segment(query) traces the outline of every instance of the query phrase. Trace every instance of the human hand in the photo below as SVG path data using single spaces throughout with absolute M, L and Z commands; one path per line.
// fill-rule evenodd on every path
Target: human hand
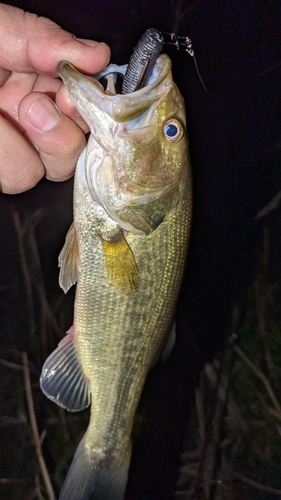
M 31 14 L 7 5 L 0 4 L 0 175 L 0 184 L 2 192 L 12 194 L 19 193 L 31 188 L 44 176 L 51 180 L 58 181 L 66 180 L 73 174 L 79 155 L 85 144 L 85 134 L 88 130 L 87 125 L 76 110 L 65 87 L 58 77 L 57 67 L 60 60 L 67 60 L 83 73 L 96 73 L 108 64 L 110 53 L 107 44 L 86 40 L 76 39 L 70 34 L 48 19 Z

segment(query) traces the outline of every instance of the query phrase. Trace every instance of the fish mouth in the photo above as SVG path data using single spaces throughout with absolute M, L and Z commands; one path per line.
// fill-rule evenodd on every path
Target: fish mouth
M 123 122 L 132 120 L 144 112 L 157 101 L 169 92 L 172 83 L 171 66 L 170 58 L 165 54 L 161 54 L 157 59 L 153 70 L 147 85 L 141 89 L 135 91 L 129 94 L 121 94 L 109 95 L 103 92 L 96 84 L 74 68 L 69 62 L 65 61 L 60 62 L 58 68 L 59 74 L 66 86 L 76 107 L 81 115 L 91 128 L 91 124 L 93 117 L 97 112 L 97 107 L 100 112 L 105 114 L 116 122 Z M 117 73 L 119 67 L 122 74 L 127 66 L 115 66 Z

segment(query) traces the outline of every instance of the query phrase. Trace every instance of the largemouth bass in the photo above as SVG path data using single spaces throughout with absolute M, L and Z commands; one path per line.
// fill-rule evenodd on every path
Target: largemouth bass
M 74 222 L 67 235 L 65 245 L 60 255 L 60 284 L 65 292 L 77 281 L 73 327 L 44 364 L 40 381 L 44 393 L 53 401 L 70 411 L 78 411 L 91 404 L 91 414 L 88 428 L 76 451 L 60 495 L 60 500 L 122 500 L 125 491 L 131 452 L 131 434 L 135 413 L 148 372 L 155 363 L 172 329 L 174 311 L 184 267 L 191 220 L 191 173 L 188 152 L 184 101 L 172 78 L 170 58 L 162 53 L 158 58 L 146 87 L 129 94 L 107 95 L 65 61 L 60 64 L 59 72 L 78 110 L 90 127 L 90 138 L 78 161 L 75 175 L 74 194 Z

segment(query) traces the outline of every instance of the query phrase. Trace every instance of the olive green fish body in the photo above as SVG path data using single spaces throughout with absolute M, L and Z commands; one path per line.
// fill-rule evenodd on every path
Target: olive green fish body
M 188 228 L 187 203 L 183 202 L 181 206 L 176 208 L 158 228 L 149 235 L 128 235 L 127 240 L 134 254 L 139 274 L 138 289 L 134 295 L 126 295 L 110 284 L 103 263 L 103 251 L 100 237 L 92 233 L 81 253 L 81 272 L 77 288 L 75 306 L 75 339 L 79 358 L 84 361 L 84 370 L 91 383 L 92 404 L 90 425 L 87 434 L 90 441 L 115 450 L 121 450 L 129 439 L 135 412 L 147 373 L 157 359 L 172 325 L 174 308 L 185 259 Z M 85 217 L 80 237 L 82 242 L 91 229 L 91 218 Z M 90 215 L 90 209 L 86 211 L 80 201 L 75 209 L 81 218 L 86 214 Z
M 73 328 L 44 364 L 40 385 L 49 398 L 71 411 L 77 411 L 91 404 L 90 423 L 85 435 L 78 447 L 59 499 L 85 500 L 89 499 L 122 500 L 125 491 L 131 451 L 130 437 L 136 410 L 147 374 L 159 356 L 173 325 L 173 316 L 184 267 L 191 219 L 191 177 L 185 128 L 185 116 L 183 100 L 172 79 L 170 59 L 163 54 L 157 60 L 155 70 L 147 87 L 128 95 L 105 95 L 96 87 L 67 63 L 61 64 L 60 73 L 82 115 L 92 129 L 90 139 L 77 164 L 74 189 L 74 222 L 66 238 L 66 243 L 59 257 L 61 267 L 60 284 L 66 292 L 77 279 Z

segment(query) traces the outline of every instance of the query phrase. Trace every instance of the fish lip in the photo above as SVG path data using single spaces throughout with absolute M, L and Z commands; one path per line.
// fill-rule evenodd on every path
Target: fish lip
M 78 71 L 68 61 L 61 61 L 58 66 L 58 72 L 69 91 L 74 102 L 83 118 L 88 122 L 90 114 L 86 112 L 85 108 L 89 102 L 96 106 L 116 122 L 121 122 L 128 121 L 138 116 L 151 106 L 155 102 L 168 92 L 171 81 L 168 77 L 171 72 L 171 62 L 169 57 L 165 54 L 161 54 L 157 59 L 153 73 L 151 77 L 152 81 L 147 86 L 128 94 L 107 95 L 83 74 Z M 163 83 L 167 78 L 167 86 Z

